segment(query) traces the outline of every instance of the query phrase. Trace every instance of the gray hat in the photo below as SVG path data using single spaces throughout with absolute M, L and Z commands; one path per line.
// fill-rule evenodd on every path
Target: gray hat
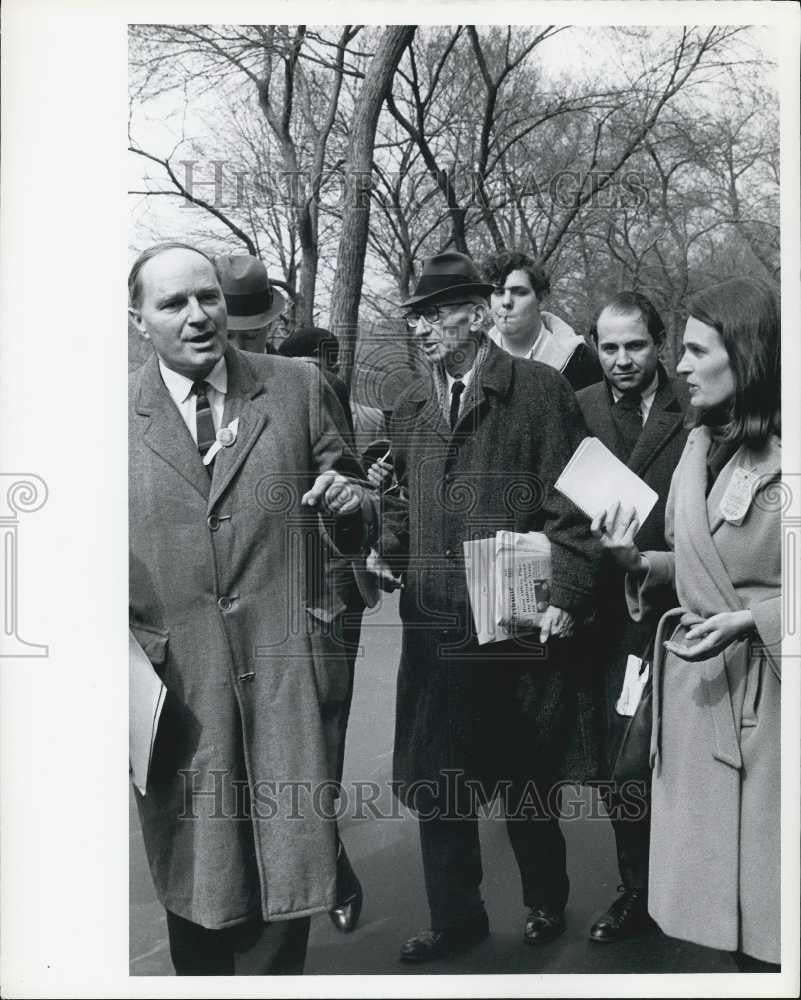
M 214 261 L 225 299 L 228 315 L 228 328 L 232 330 L 250 330 L 262 327 L 281 314 L 286 306 L 286 298 L 270 281 L 267 270 L 263 262 L 251 255 L 218 255 Z

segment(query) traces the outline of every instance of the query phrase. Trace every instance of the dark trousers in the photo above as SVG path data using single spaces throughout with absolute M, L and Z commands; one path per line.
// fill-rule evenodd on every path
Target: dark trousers
M 473 816 L 459 818 L 437 816 L 419 821 L 424 876 L 433 930 L 443 930 L 458 924 L 483 911 L 484 907 L 479 888 L 483 877 L 477 819 Z M 507 818 L 507 830 L 520 872 L 524 907 L 543 905 L 559 910 L 563 909 L 568 898 L 569 884 L 566 868 L 566 849 L 556 814 L 542 817 Z
M 601 784 L 601 793 L 603 801 L 611 820 L 615 837 L 619 870 L 622 884 L 627 889 L 637 889 L 647 892 L 649 867 L 650 814 L 650 785 L 646 782 L 639 783 L 618 791 Z
M 177 975 L 209 976 L 222 975 L 293 975 L 303 973 L 310 923 L 309 917 L 266 923 L 255 920 L 217 930 L 207 929 L 167 910 L 167 921 L 171 958 Z

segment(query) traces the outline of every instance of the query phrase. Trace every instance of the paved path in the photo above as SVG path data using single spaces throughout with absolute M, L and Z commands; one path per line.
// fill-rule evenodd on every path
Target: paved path
M 400 942 L 428 924 L 415 820 L 405 814 L 395 819 L 345 819 L 341 826 L 343 838 L 365 890 L 365 904 L 357 932 L 347 936 L 338 933 L 324 914 L 313 918 L 306 968 L 308 974 L 529 973 L 595 973 L 730 972 L 737 970 L 729 955 L 677 941 L 656 932 L 638 940 L 611 945 L 595 945 L 586 940 L 588 927 L 614 897 L 618 879 L 611 825 L 604 819 L 584 819 L 562 823 L 567 842 L 571 893 L 567 911 L 568 930 L 560 939 L 539 949 L 523 945 L 521 936 L 525 916 L 515 862 L 502 821 L 482 820 L 481 835 L 484 878 L 482 889 L 491 924 L 491 937 L 464 956 L 419 967 L 402 966 L 396 959 Z M 396 597 L 391 597 L 365 620 L 363 636 L 364 655 L 358 663 L 343 782 L 374 781 L 389 787 L 394 717 L 395 676 L 400 644 Z M 169 975 L 173 973 L 168 954 L 164 913 L 155 898 L 144 854 L 135 806 L 131 796 L 130 857 L 130 970 L 132 975 Z M 385 813 L 399 812 L 388 793 L 377 801 Z

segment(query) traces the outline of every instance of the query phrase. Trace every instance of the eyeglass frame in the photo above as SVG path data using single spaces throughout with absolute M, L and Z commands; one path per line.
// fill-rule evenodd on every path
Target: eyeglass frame
M 439 305 L 433 305 L 427 306 L 423 312 L 417 312 L 410 310 L 404 314 L 404 320 L 408 330 L 413 332 L 417 330 L 420 319 L 424 319 L 429 326 L 433 326 L 439 323 L 441 318 L 440 309 L 447 306 L 478 305 L 470 300 L 455 302 L 446 302 Z M 437 312 L 435 318 L 431 319 L 424 314 L 431 311 Z

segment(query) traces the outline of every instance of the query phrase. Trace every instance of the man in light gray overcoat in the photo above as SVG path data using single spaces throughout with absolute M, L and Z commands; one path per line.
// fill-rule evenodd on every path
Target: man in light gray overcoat
M 168 688 L 145 797 L 136 793 L 148 858 L 158 896 L 166 909 L 172 959 L 178 974 L 257 974 L 302 972 L 311 913 L 334 907 L 336 877 L 333 796 L 341 714 L 349 677 L 344 655 L 329 642 L 315 613 L 319 511 L 332 541 L 342 553 L 358 553 L 368 541 L 361 488 L 345 476 L 361 477 L 359 463 L 345 444 L 340 409 L 315 367 L 283 358 L 245 354 L 227 344 L 227 310 L 212 260 L 192 247 L 172 243 L 145 250 L 129 276 L 130 312 L 138 331 L 152 342 L 156 353 L 130 377 L 130 627 Z

